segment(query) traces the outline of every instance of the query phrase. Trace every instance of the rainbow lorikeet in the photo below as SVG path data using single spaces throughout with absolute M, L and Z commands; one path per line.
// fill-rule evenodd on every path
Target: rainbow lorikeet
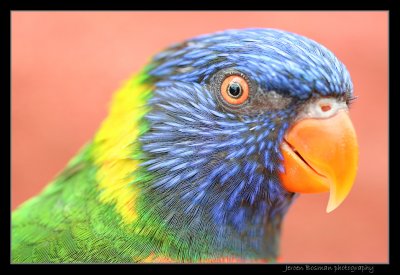
M 246 29 L 220 32 L 201 36 L 172 46 L 155 56 L 143 70 L 124 84 L 114 97 L 110 112 L 93 139 L 69 162 L 67 166 L 42 192 L 19 207 L 12 215 L 12 262 L 73 262 L 77 263 L 180 262 L 274 262 L 278 256 L 281 225 L 286 212 L 298 193 L 331 192 L 326 211 L 331 212 L 345 199 L 355 179 L 358 159 L 358 148 L 355 131 L 348 115 L 348 106 L 354 97 L 351 79 L 345 66 L 325 47 L 305 37 L 285 31 L 269 29 Z

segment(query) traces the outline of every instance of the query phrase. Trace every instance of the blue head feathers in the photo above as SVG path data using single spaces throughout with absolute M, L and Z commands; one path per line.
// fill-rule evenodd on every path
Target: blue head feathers
M 154 175 L 153 180 L 144 186 L 155 205 L 153 211 L 174 231 L 179 232 L 182 241 L 195 244 L 197 240 L 211 245 L 200 245 L 229 254 L 244 254 L 256 257 L 275 256 L 281 221 L 294 196 L 284 190 L 279 182 L 278 171 L 282 170 L 280 146 L 285 133 L 298 113 L 303 103 L 316 97 L 329 96 L 347 98 L 353 90 L 349 74 L 343 64 L 326 48 L 311 40 L 295 34 L 271 29 L 248 29 L 227 31 L 198 37 L 171 47 L 154 58 L 148 72 L 155 86 L 153 97 L 149 103 L 152 108 L 146 117 L 150 130 L 140 138 L 144 155 L 142 168 Z M 249 99 L 238 106 L 227 104 L 220 95 L 221 83 L 226 77 L 233 74 L 240 75 L 249 82 Z

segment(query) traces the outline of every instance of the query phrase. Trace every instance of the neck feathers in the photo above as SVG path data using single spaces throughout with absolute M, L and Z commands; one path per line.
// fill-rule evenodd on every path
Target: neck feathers
M 140 74 L 124 85 L 114 98 L 109 115 L 102 125 L 94 140 L 93 158 L 98 169 L 96 175 L 100 193 L 99 199 L 102 203 L 114 205 L 116 211 L 121 217 L 123 222 L 132 233 L 145 240 L 159 254 L 178 260 L 189 261 L 200 261 L 207 258 L 236 257 L 248 259 L 273 259 L 277 256 L 281 221 L 292 200 L 292 195 L 279 189 L 279 184 L 272 168 L 278 168 L 277 164 L 268 171 L 260 167 L 253 156 L 248 158 L 249 162 L 227 161 L 228 153 L 231 159 L 243 160 L 247 149 L 254 152 L 255 148 L 247 147 L 243 150 L 240 144 L 232 144 L 239 136 L 229 137 L 228 133 L 235 135 L 241 135 L 246 126 L 235 121 L 228 115 L 214 111 L 215 105 L 211 98 L 188 98 L 204 95 L 199 84 L 189 87 L 192 93 L 183 95 L 187 101 L 195 104 L 199 109 L 194 114 L 198 117 L 192 118 L 191 114 L 184 113 L 187 107 L 168 102 L 168 98 L 161 97 L 175 96 L 184 88 L 182 83 L 177 87 L 160 90 L 151 85 L 146 74 Z M 208 135 L 206 129 L 211 129 L 222 137 Z M 273 152 L 266 156 L 271 159 L 279 159 Z M 216 124 L 210 125 L 210 118 L 213 114 Z M 241 144 L 247 140 L 240 138 Z M 269 144 L 264 144 L 263 148 L 268 148 Z

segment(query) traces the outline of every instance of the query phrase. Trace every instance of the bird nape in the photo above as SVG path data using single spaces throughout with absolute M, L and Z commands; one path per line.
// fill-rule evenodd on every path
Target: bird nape
M 274 262 L 279 254 L 280 229 L 286 212 L 298 193 L 330 192 L 327 212 L 334 210 L 347 197 L 355 178 L 358 159 L 358 148 L 355 132 L 348 114 L 348 107 L 353 98 L 353 86 L 347 69 L 327 48 L 305 37 L 288 32 L 270 29 L 247 29 L 243 30 L 230 30 L 202 36 L 174 45 L 155 56 L 141 72 L 134 76 L 115 94 L 109 114 L 92 140 L 69 162 L 67 166 L 40 194 L 26 202 L 12 213 L 12 262 L 103 263 L 158 262 Z

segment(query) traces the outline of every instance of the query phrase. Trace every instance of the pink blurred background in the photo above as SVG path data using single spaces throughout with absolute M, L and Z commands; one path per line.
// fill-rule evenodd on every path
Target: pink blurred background
M 147 63 L 150 57 L 170 44 L 201 34 L 227 29 L 255 27 L 278 28 L 298 33 L 313 39 L 329 48 L 344 62 L 351 74 L 358 99 L 351 109 L 351 116 L 359 138 L 360 154 L 359 170 L 354 188 L 344 203 L 336 210 L 328 215 L 325 211 L 329 194 L 302 195 L 292 206 L 285 220 L 282 237 L 281 252 L 283 262 L 344 263 L 356 262 L 383 263 L 388 262 L 388 12 L 12 12 L 12 209 L 40 191 L 64 166 L 86 141 L 90 140 L 107 114 L 107 108 L 113 92 L 129 77 Z

